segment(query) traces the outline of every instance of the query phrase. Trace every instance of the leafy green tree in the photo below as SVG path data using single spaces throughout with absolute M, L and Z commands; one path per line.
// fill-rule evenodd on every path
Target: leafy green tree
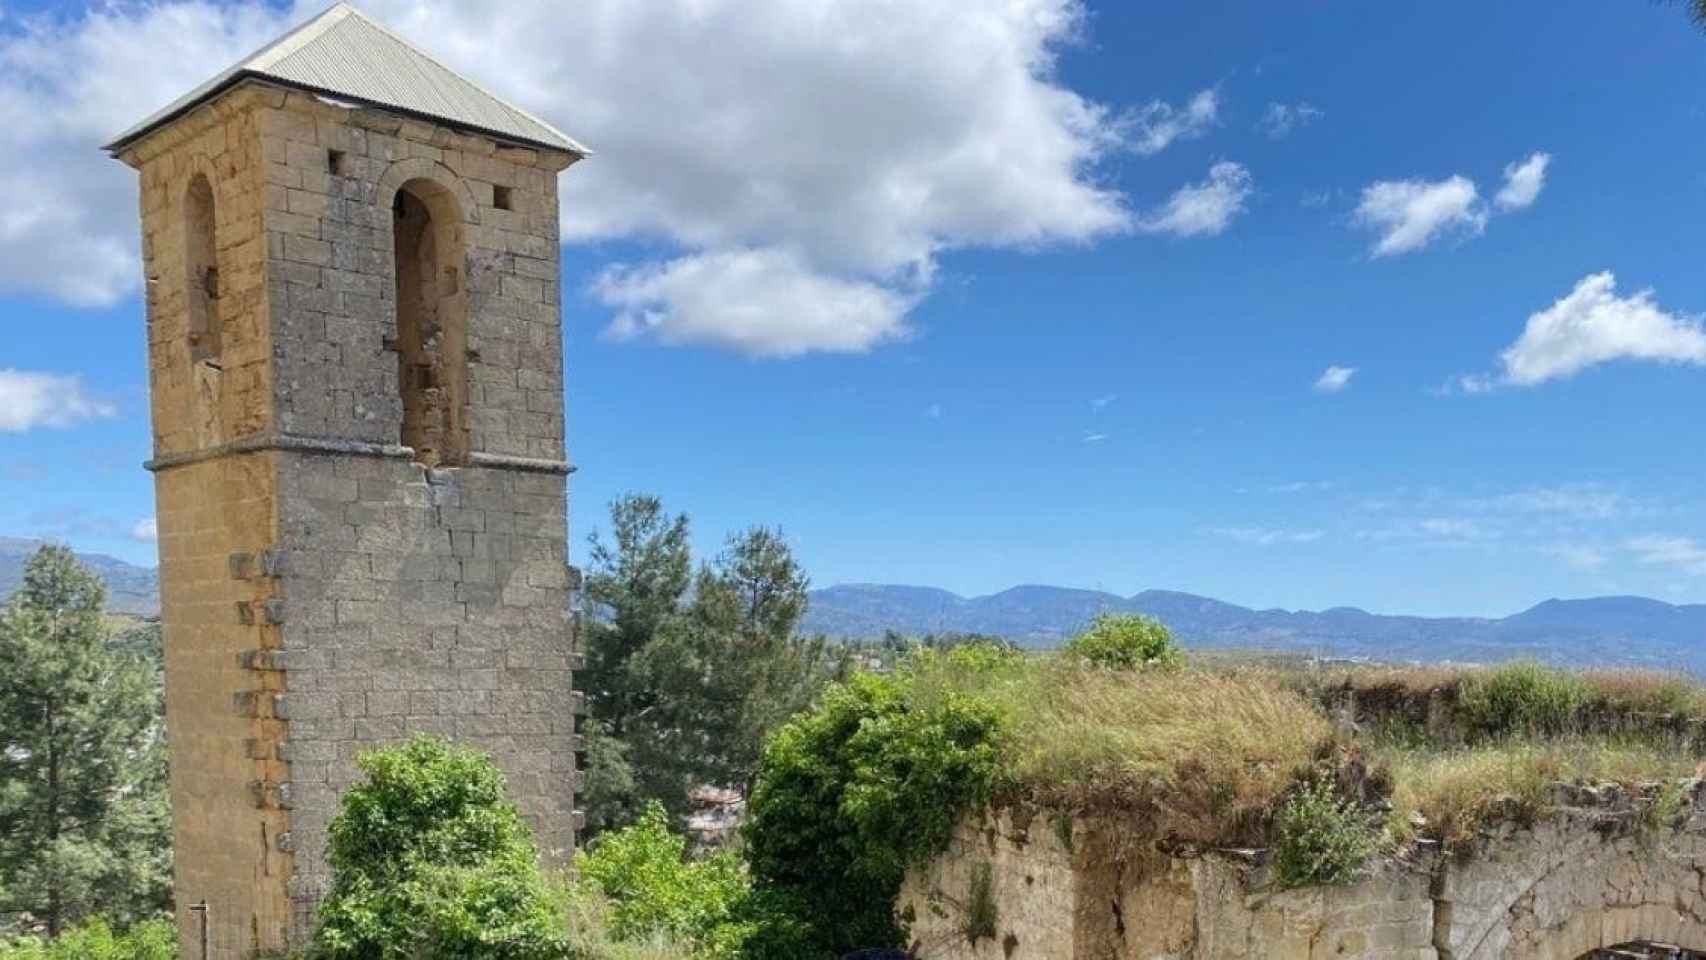
M 658 701 L 664 692 L 647 685 L 646 678 L 634 676 L 633 659 L 661 633 L 680 620 L 683 598 L 693 579 L 687 516 L 669 516 L 657 497 L 629 493 L 610 504 L 612 544 L 592 535 L 589 570 L 584 592 L 592 613 L 586 628 L 587 664 L 579 679 L 595 715 L 606 724 L 612 737 L 623 738 L 632 722 Z
M 324 960 L 566 960 L 572 953 L 554 895 L 540 871 L 532 838 L 517 808 L 506 799 L 504 779 L 489 756 L 430 737 L 419 737 L 401 746 L 366 754 L 357 762 L 367 779 L 348 790 L 329 829 L 328 857 L 334 884 L 321 905 L 317 947 Z
M 121 923 L 157 914 L 168 906 L 170 895 L 170 837 L 166 755 L 158 667 L 144 656 L 114 646 L 104 621 L 105 590 L 100 580 L 65 547 L 49 545 L 30 557 L 20 586 L 0 617 L 0 910 L 32 918 L 53 935 L 96 911 Z
M 586 836 L 633 821 L 648 796 L 670 795 L 672 810 L 683 807 L 687 785 L 669 756 L 670 745 L 656 739 L 670 733 L 655 714 L 671 693 L 646 666 L 644 654 L 660 636 L 682 623 L 684 597 L 693 580 L 688 519 L 683 515 L 669 516 L 658 498 L 630 493 L 610 503 L 611 541 L 593 534 L 585 590 L 590 613 L 585 627 L 586 669 L 577 676 L 577 684 L 587 695 L 590 716 L 583 732 L 587 743 L 586 790 L 580 799 L 587 818 Z
M 730 538 L 719 557 L 693 574 L 686 517 L 669 515 L 655 497 L 627 496 L 611 504 L 612 543 L 594 537 L 586 589 L 591 608 L 585 681 L 592 716 L 587 731 L 588 760 L 586 800 L 589 834 L 631 822 L 648 800 L 660 801 L 672 814 L 683 814 L 694 786 L 710 784 L 744 788 L 753 774 L 764 735 L 807 704 L 824 680 L 839 670 L 838 651 L 821 638 L 803 638 L 796 632 L 806 606 L 808 581 L 780 533 L 760 526 Z
M 843 672 L 845 665 L 825 638 L 800 636 L 797 629 L 806 610 L 809 582 L 779 531 L 757 526 L 729 539 L 721 556 L 698 575 L 691 617 L 702 675 L 700 720 L 710 737 L 703 776 L 714 783 L 745 789 L 755 774 L 764 737 L 808 704 L 827 678 Z

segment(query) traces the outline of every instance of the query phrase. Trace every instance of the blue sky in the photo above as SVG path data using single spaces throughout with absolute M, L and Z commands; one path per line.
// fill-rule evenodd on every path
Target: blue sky
M 1698 442 L 1706 416 L 1706 169 L 1698 162 L 1706 118 L 1706 39 L 1677 8 L 1635 0 L 1497 4 L 1231 3 L 1080 5 L 1065 1 L 894 4 L 880 17 L 837 3 L 779 3 L 775 23 L 746 23 L 734 5 L 517 4 L 515 22 L 492 23 L 471 6 L 381 0 L 372 14 L 592 144 L 599 154 L 564 175 L 564 309 L 573 540 L 581 544 L 619 492 L 650 491 L 691 515 L 703 551 L 745 524 L 782 525 L 818 585 L 856 581 L 923 583 L 972 594 L 1035 581 L 1113 590 L 1182 589 L 1250 605 L 1502 616 L 1549 597 L 1638 592 L 1676 602 L 1706 602 L 1706 446 Z M 0 182 L 0 312 L 0 534 L 42 535 L 151 564 L 146 388 L 129 170 L 94 153 L 99 141 L 311 10 L 174 3 L 104 10 L 0 4 L 0 117 L 23 129 L 19 160 Z M 170 70 L 125 68 L 177 43 Z

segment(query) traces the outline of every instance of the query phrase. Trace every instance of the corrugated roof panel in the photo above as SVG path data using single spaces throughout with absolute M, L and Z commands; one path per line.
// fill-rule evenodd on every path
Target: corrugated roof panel
M 415 114 L 525 142 L 585 155 L 590 152 L 559 130 L 522 109 L 509 104 L 457 74 L 348 5 L 341 3 L 223 72 L 116 138 L 107 148 L 115 150 L 190 109 L 243 77 L 257 77 L 338 97 Z

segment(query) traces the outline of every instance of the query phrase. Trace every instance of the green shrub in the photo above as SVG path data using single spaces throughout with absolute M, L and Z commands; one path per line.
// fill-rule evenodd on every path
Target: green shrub
M 0 942 L 0 960 L 177 960 L 177 932 L 170 921 L 156 920 L 139 923 L 122 932 L 114 932 L 105 921 L 97 918 L 64 932 L 56 939 L 49 941 L 33 938 L 26 938 L 10 943 Z
M 1458 687 L 1457 715 L 1466 735 L 1473 740 L 1495 739 L 1507 736 L 1554 736 L 1572 731 L 1592 691 L 1580 675 L 1528 661 L 1520 661 L 1466 675 Z
M 402 746 L 363 755 L 358 764 L 368 778 L 345 793 L 339 813 L 330 826 L 328 858 L 334 874 L 333 885 L 321 907 L 317 949 L 326 960 L 410 960 L 427 955 L 439 960 L 562 960 L 570 955 L 566 932 L 552 892 L 539 869 L 532 839 L 516 808 L 505 799 L 503 777 L 487 755 L 422 736 Z
M 1085 631 L 1068 643 L 1066 652 L 1095 666 L 1118 670 L 1177 669 L 1182 663 L 1182 654 L 1165 625 L 1158 621 L 1137 615 L 1117 614 L 1101 614 L 1096 617 Z
M 686 839 L 670 830 L 667 812 L 659 802 L 651 802 L 634 825 L 602 835 L 592 848 L 576 855 L 578 877 L 596 886 L 612 903 L 607 922 L 611 935 L 620 940 L 641 940 L 660 934 L 697 945 L 707 957 L 732 957 L 730 940 L 738 941 L 738 932 L 718 929 L 737 922 L 735 915 L 751 891 L 744 864 L 731 852 L 722 852 L 695 862 L 685 858 Z
M 1274 853 L 1279 883 L 1283 887 L 1344 884 L 1353 880 L 1362 866 L 1376 849 L 1376 838 L 1365 813 L 1356 802 L 1338 797 L 1331 780 L 1321 779 L 1303 785 L 1280 810 L 1276 819 Z
M 829 688 L 817 705 L 780 729 L 767 743 L 745 830 L 749 860 L 760 900 L 775 923 L 758 937 L 748 956 L 782 958 L 839 955 L 855 948 L 898 945 L 904 936 L 892 909 L 907 867 L 922 863 L 945 848 L 960 815 L 989 801 L 995 779 L 1001 723 L 997 710 L 984 699 L 947 689 L 917 703 L 909 696 L 914 679 L 908 671 L 890 677 L 862 674 Z M 793 938 L 792 954 L 776 943 Z

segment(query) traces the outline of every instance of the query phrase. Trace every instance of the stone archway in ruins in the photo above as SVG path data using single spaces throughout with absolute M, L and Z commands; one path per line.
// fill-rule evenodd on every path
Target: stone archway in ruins
M 1442 960 L 1647 960 L 1706 960 L 1706 845 L 1692 823 L 1682 829 L 1637 830 L 1605 821 L 1608 811 L 1576 811 L 1571 815 L 1519 832 L 1480 859 L 1444 864 L 1436 894 L 1436 945 Z

